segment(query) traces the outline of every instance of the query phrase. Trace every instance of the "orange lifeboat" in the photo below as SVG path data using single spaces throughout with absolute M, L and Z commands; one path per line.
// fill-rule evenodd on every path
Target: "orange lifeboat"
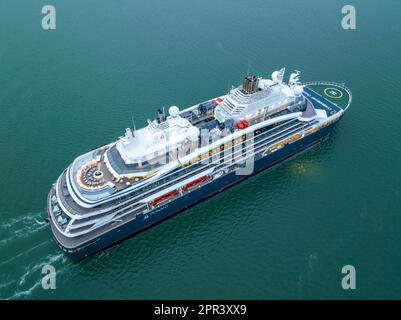
M 178 194 L 178 190 L 175 189 L 165 194 L 160 196 L 149 202 L 150 205 L 153 206 L 154 206 L 160 203 L 172 198 Z
M 202 183 L 208 179 L 208 176 L 204 176 L 202 177 L 201 177 L 183 186 L 182 189 L 183 191 L 187 191 L 187 190 L 196 186 Z

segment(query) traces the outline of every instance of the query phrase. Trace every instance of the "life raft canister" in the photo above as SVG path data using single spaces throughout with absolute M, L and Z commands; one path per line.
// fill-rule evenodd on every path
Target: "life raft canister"
M 249 124 L 247 120 L 241 120 L 237 122 L 236 125 L 238 129 L 244 129 L 250 126 L 249 125 Z
M 213 99 L 211 102 L 216 106 L 224 100 L 220 98 L 216 98 L 218 99 Z

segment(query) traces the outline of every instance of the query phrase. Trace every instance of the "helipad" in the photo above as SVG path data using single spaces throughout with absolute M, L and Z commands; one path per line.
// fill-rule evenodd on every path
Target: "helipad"
M 332 87 L 327 87 L 329 88 L 325 88 L 324 93 L 327 96 L 331 98 L 338 99 L 342 98 L 343 96 L 343 92 L 336 88 Z

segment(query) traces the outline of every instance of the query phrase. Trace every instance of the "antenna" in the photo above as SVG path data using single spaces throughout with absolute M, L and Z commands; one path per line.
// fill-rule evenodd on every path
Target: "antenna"
M 133 136 L 135 136 L 134 132 L 135 133 L 136 132 L 136 128 L 133 115 L 132 110 L 131 112 L 131 118 L 134 131 L 133 132 Z

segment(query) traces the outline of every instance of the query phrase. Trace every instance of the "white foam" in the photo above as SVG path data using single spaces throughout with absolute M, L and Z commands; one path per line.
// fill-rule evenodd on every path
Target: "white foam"
M 48 264 L 53 265 L 60 261 L 63 265 L 67 260 L 64 255 L 61 253 L 56 255 L 49 255 L 39 263 L 32 265 L 34 266 L 30 265 L 24 269 L 24 273 L 21 277 L 18 283 L 16 290 L 13 295 L 5 299 L 15 299 L 29 297 L 35 289 L 41 285 L 41 276 L 38 281 L 34 283 L 34 285 L 25 290 L 22 289 L 23 286 L 28 283 L 28 280 L 31 275 L 36 277 L 41 274 L 40 271 L 43 266 Z M 60 268 L 56 267 L 56 271 L 57 275 L 67 270 L 68 267 Z M 16 281 L 11 281 L 3 286 L 9 286 Z
M 0 249 L 6 245 L 11 242 L 19 239 L 23 239 L 27 238 L 33 234 L 45 228 L 47 224 L 44 220 L 42 222 L 40 218 L 44 214 L 41 212 L 32 214 L 28 214 L 24 216 L 20 216 L 12 219 L 0 225 L 0 229 L 7 229 L 12 235 L 6 238 L 0 240 Z

